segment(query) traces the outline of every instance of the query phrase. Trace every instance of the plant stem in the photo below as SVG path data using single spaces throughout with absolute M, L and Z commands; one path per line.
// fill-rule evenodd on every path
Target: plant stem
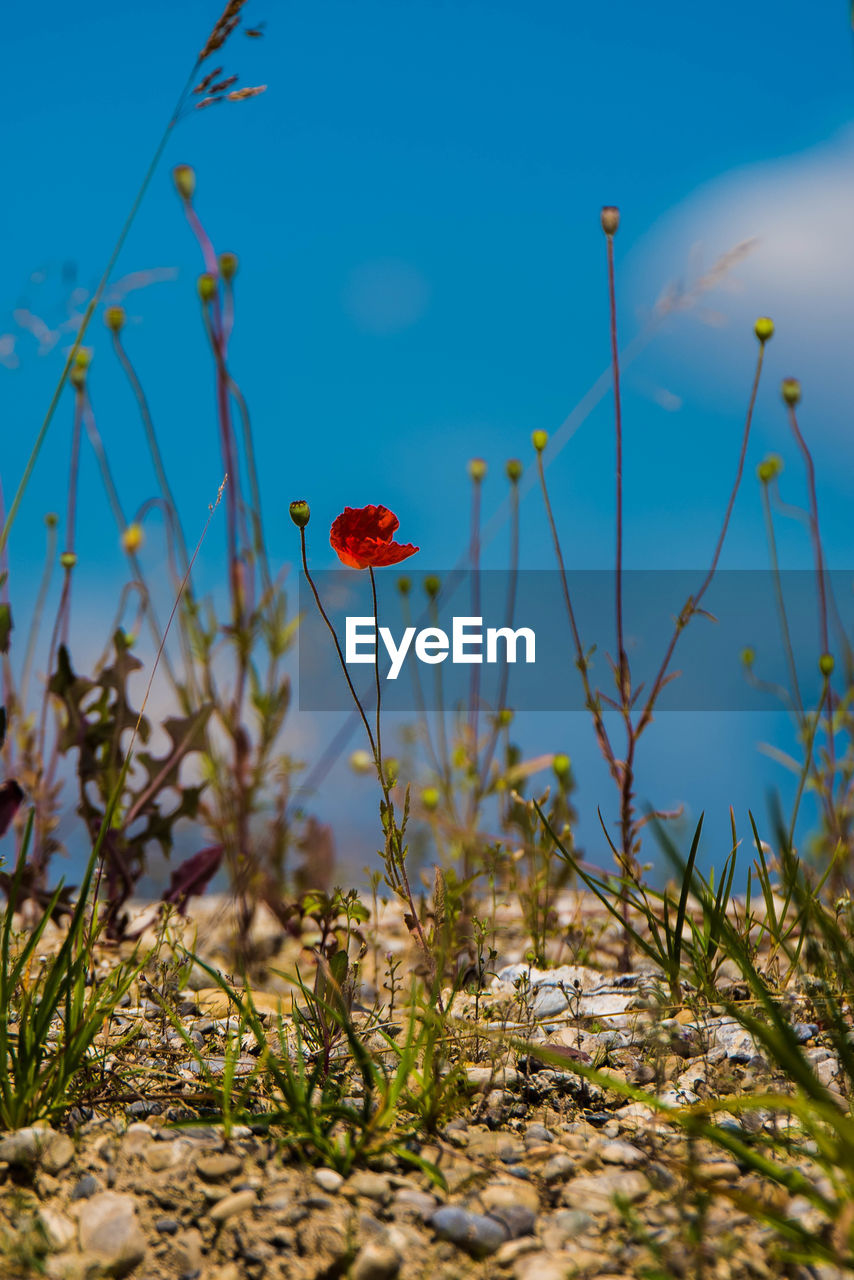
M 514 481 L 511 485 L 511 496 L 510 566 L 505 624 L 508 629 L 512 629 L 515 612 L 518 578 L 520 533 L 518 484 Z M 488 783 L 489 771 L 494 757 L 501 729 L 500 713 L 505 709 L 509 682 L 509 663 L 503 663 L 501 670 L 497 704 L 491 734 L 485 749 L 475 795 L 477 804 L 481 799 Z
M 786 658 L 799 727 L 802 727 L 804 714 L 786 609 L 782 585 L 774 526 L 768 486 L 765 482 L 761 484 L 761 494 L 776 600 Z
M 381 781 L 384 779 L 381 734 L 381 680 L 379 668 L 379 629 L 376 584 L 373 567 L 369 565 L 369 574 L 371 586 L 375 634 L 376 639 L 375 644 L 374 668 L 376 692 L 376 749 L 377 765 Z
M 608 765 L 612 778 L 619 784 L 620 777 L 615 755 L 606 730 L 599 701 L 594 694 L 590 681 L 588 663 L 584 653 L 572 601 L 564 558 L 546 481 L 542 454 L 538 453 L 537 463 L 541 489 L 552 539 L 561 577 L 561 583 L 576 654 L 576 665 L 581 675 L 587 707 L 591 714 L 598 745 Z
M 5 521 L 0 532 L 0 555 L 5 550 L 10 532 L 52 420 L 68 375 L 83 341 L 87 328 L 100 301 L 167 144 L 194 81 L 199 65 L 198 59 L 194 65 L 147 169 L 93 296 L 88 303 L 74 341 L 67 357 Z
M 823 655 L 829 654 L 829 639 L 828 612 L 823 551 L 820 533 L 814 463 L 811 452 L 800 429 L 794 405 L 789 405 L 788 410 L 791 429 L 804 459 L 808 483 L 809 507 L 809 524 L 814 554 L 819 606 L 820 641 Z M 839 839 L 840 831 L 836 813 L 834 794 L 836 767 L 835 736 L 833 717 L 833 693 L 830 683 L 830 678 L 826 676 L 825 683 L 827 740 L 829 779 L 828 795 L 831 821 L 835 836 Z
M 181 556 L 182 573 L 186 571 L 188 555 L 182 527 L 177 515 L 177 506 L 167 476 L 147 399 L 138 376 L 118 333 L 115 329 L 112 334 L 115 352 L 129 382 L 138 405 L 145 435 L 161 494 L 164 500 L 166 517 L 170 525 Z
M 623 619 L 622 565 L 623 557 L 623 488 L 622 465 L 623 443 L 618 338 L 615 287 L 614 252 L 614 235 L 609 233 L 606 237 L 607 251 L 612 373 L 614 389 L 615 433 L 616 453 L 616 541 L 615 564 L 615 599 L 619 684 L 621 703 L 625 707 L 629 701 L 628 668 L 624 644 Z
M 307 562 L 306 537 L 304 528 L 300 528 L 301 551 L 303 571 L 310 587 L 318 610 L 333 640 L 342 670 L 352 697 L 361 718 L 367 734 L 373 756 L 377 761 L 377 746 L 372 731 L 361 702 L 353 684 L 347 666 L 335 629 L 323 606 L 316 586 L 309 570 Z
M 729 526 L 736 498 L 740 487 L 764 359 L 764 344 L 760 343 L 736 474 L 721 530 L 716 545 L 710 567 L 696 595 L 689 598 L 682 611 L 636 728 L 636 737 L 640 735 L 652 719 L 654 708 L 667 674 L 680 635 L 691 616 L 695 612 L 713 580 Z

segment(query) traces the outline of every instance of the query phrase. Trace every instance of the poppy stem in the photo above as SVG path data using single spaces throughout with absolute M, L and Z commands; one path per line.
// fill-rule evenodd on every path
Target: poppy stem
M 373 755 L 379 770 L 380 764 L 377 748 L 372 731 L 361 702 L 350 677 L 342 650 L 335 629 L 322 604 L 318 591 L 309 571 L 307 561 L 305 529 L 300 527 L 301 550 L 303 569 L 306 579 L 310 587 L 318 609 L 332 637 L 345 678 L 367 733 Z
M 376 750 L 377 764 L 381 779 L 384 779 L 381 736 L 381 683 L 379 667 L 379 633 L 378 610 L 376 583 L 373 567 L 368 565 L 371 586 L 374 622 L 376 636 L 374 666 L 376 689 Z
M 379 639 L 378 606 L 375 575 L 372 566 L 368 566 L 371 585 L 374 623 L 377 637 L 374 664 L 376 687 L 376 739 L 375 758 L 386 808 L 387 836 L 390 859 L 393 865 L 388 869 L 402 889 L 408 904 L 414 932 L 430 967 L 432 980 L 435 984 L 435 994 L 439 1012 L 445 1012 L 437 979 L 437 966 L 423 931 L 406 869 L 402 833 L 397 824 L 391 792 L 392 787 L 386 776 L 382 756 L 381 731 L 381 682 L 379 668 Z M 406 823 L 406 813 L 404 813 L 404 828 Z
M 405 864 L 405 850 L 402 837 L 403 833 L 396 820 L 391 784 L 386 776 L 382 756 L 381 733 L 381 686 L 377 644 L 374 663 L 377 699 L 376 738 L 372 732 L 362 703 L 351 680 L 336 631 L 321 602 L 319 593 L 308 568 L 306 546 L 305 527 L 303 523 L 299 527 L 303 571 L 310 587 L 317 607 L 332 637 L 345 678 L 366 731 L 373 755 L 383 798 L 381 809 L 386 846 L 385 857 L 387 883 L 409 907 L 407 924 L 422 949 L 429 968 L 438 1010 L 444 1014 L 444 1007 L 439 986 L 437 964 L 424 933 L 415 902 Z M 368 565 L 371 584 L 374 614 L 374 623 L 378 638 L 378 609 L 375 576 L 372 567 Z M 405 829 L 408 806 L 408 795 L 402 824 Z

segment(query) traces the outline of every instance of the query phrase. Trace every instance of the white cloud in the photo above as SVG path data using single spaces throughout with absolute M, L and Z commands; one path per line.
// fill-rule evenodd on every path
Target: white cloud
M 699 334 L 696 324 L 673 326 L 672 352 L 691 370 L 714 362 L 716 378 L 727 375 L 720 359 L 749 348 L 751 327 L 757 315 L 768 314 L 775 320 L 774 365 L 801 378 L 815 404 L 829 391 L 836 402 L 850 390 L 854 325 L 854 128 L 802 153 L 736 170 L 709 183 L 661 217 L 633 251 L 627 264 L 630 297 L 639 309 L 653 302 L 664 281 L 676 278 L 688 284 L 736 245 L 755 238 L 752 249 L 696 307 L 696 316 L 708 325 Z

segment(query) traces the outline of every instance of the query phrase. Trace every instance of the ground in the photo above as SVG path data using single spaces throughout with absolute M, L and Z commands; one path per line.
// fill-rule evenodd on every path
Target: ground
M 389 1101 L 390 1113 L 355 1160 L 329 1159 L 306 1139 L 306 1123 L 266 1123 L 277 1096 L 260 1075 L 266 1049 L 284 1034 L 295 1061 L 293 989 L 280 974 L 311 971 L 309 938 L 290 939 L 270 920 L 259 920 L 257 943 L 269 958 L 251 983 L 259 1018 L 253 1031 L 206 968 L 164 953 L 177 936 L 171 931 L 101 1034 L 96 1078 L 65 1114 L 0 1138 L 0 1275 L 6 1280 L 43 1274 L 63 1280 L 130 1275 L 136 1280 L 453 1280 L 457 1277 L 506 1277 L 510 1280 L 656 1280 L 661 1277 L 851 1277 L 834 1266 L 787 1259 L 779 1227 L 762 1220 L 766 1208 L 828 1241 L 833 1232 L 810 1199 L 757 1174 L 745 1159 L 669 1121 L 665 1114 L 631 1094 L 630 1085 L 672 1109 L 720 1098 L 719 1123 L 740 1142 L 758 1149 L 767 1130 L 779 1137 L 780 1116 L 768 1105 L 724 1114 L 731 1099 L 789 1087 L 730 1009 L 700 1000 L 687 985 L 677 1006 L 652 967 L 639 959 L 629 974 L 616 972 L 619 937 L 592 900 L 567 892 L 558 905 L 563 941 L 546 969 L 525 961 L 521 923 L 509 905 L 496 921 L 495 951 L 482 984 L 444 992 L 444 1051 L 422 1039 L 414 1077 Z M 352 1020 L 374 1060 L 391 1080 L 411 1030 L 408 1007 L 399 992 L 395 1009 L 379 1003 L 390 954 L 413 966 L 412 943 L 393 903 L 380 911 L 379 936 L 368 935 Z M 806 1003 L 791 995 L 791 1027 L 834 1105 L 847 1109 L 845 1075 Z M 329 1073 L 340 1085 L 333 1097 L 315 1083 L 307 1107 L 316 1120 L 337 1100 L 359 1110 L 366 1088 L 345 1035 L 331 1045 Z M 207 903 L 197 920 L 181 927 L 203 961 L 224 974 L 228 920 Z M 793 1126 L 788 1161 L 820 1188 L 824 1174 L 803 1134 Z M 723 968 L 720 991 L 742 1000 L 738 975 Z M 127 955 L 127 946 L 102 952 L 98 965 L 106 969 Z M 576 1074 L 589 1066 L 609 1074 L 593 1082 Z M 346 1122 L 329 1133 L 339 1155 Z M 423 1066 L 425 1045 L 438 1054 L 431 1072 Z M 58 929 L 45 935 L 44 948 L 62 936 Z M 304 1039 L 302 1060 L 318 1060 Z

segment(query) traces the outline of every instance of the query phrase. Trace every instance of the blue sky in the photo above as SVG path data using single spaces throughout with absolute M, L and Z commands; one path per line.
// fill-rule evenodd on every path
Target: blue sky
M 168 277 L 128 297 L 128 344 L 146 385 L 189 535 L 201 526 L 220 479 L 211 375 L 193 288 L 200 263 L 168 174 L 173 163 L 192 162 L 198 174 L 197 209 L 218 246 L 241 255 L 233 366 L 253 409 L 270 546 L 277 564 L 296 550 L 285 506 L 296 495 L 312 501 L 311 554 L 319 568 L 333 563 L 324 532 L 342 506 L 382 502 L 398 511 L 404 537 L 421 545 L 420 567 L 449 568 L 466 544 L 468 457 L 487 458 L 486 517 L 502 504 L 504 459 L 529 456 L 532 427 L 555 432 L 609 360 L 604 248 L 597 215 L 603 202 L 621 205 L 617 258 L 621 334 L 629 341 L 668 282 L 688 279 L 742 241 L 756 239 L 751 252 L 700 305 L 670 318 L 626 374 L 626 562 L 637 567 L 704 567 L 729 490 L 755 353 L 752 319 L 768 311 L 777 321 L 744 485 L 724 560 L 732 568 L 766 564 L 754 465 L 769 447 L 786 456 L 788 495 L 803 500 L 803 482 L 776 392 L 781 376 L 796 372 L 804 382 L 803 425 L 817 453 L 823 529 L 832 564 L 850 565 L 850 498 L 853 474 L 851 331 L 854 71 L 847 5 L 721 4 L 716 7 L 497 3 L 480 0 L 291 4 L 250 0 L 246 19 L 266 23 L 263 40 L 232 39 L 225 66 L 268 90 L 260 99 L 197 113 L 177 128 L 115 275 L 159 269 Z M 91 290 L 194 55 L 220 11 L 217 2 L 94 4 L 73 9 L 52 1 L 6 14 L 3 37 L 6 199 L 0 209 L 4 264 L 0 293 L 0 388 L 6 425 L 2 478 L 7 497 L 16 484 L 50 395 L 63 343 L 42 357 L 15 317 L 24 308 L 56 325 L 73 282 Z M 726 833 L 726 804 L 763 809 L 766 786 L 783 780 L 755 749 L 776 723 L 708 717 L 662 724 L 640 776 L 648 798 L 715 810 Z M 568 556 L 579 567 L 606 567 L 612 558 L 613 440 L 607 396 L 549 465 Z M 154 491 L 137 419 L 98 319 L 93 326 L 92 396 L 128 512 Z M 68 395 L 60 407 L 12 540 L 13 600 L 31 600 L 45 509 L 63 509 L 71 408 Z M 80 551 L 85 616 L 78 618 L 78 650 L 100 647 L 97 619 L 107 617 L 122 569 L 116 539 L 90 458 Z M 568 749 L 581 780 L 582 831 L 593 855 L 602 841 L 590 816 L 608 793 L 582 716 L 519 724 L 530 750 Z M 314 802 L 338 827 L 345 856 L 361 865 L 371 851 L 374 797 L 341 766 Z M 534 568 L 552 563 L 536 492 L 523 505 L 522 562 Z M 223 529 L 214 529 L 202 555 L 201 578 L 214 586 L 222 577 Z M 807 567 L 810 551 L 797 527 L 780 532 L 786 564 Z M 306 754 L 319 750 L 334 724 L 292 726 Z M 487 563 L 506 564 L 506 531 L 500 527 Z M 145 552 L 155 573 L 163 552 L 153 535 Z

